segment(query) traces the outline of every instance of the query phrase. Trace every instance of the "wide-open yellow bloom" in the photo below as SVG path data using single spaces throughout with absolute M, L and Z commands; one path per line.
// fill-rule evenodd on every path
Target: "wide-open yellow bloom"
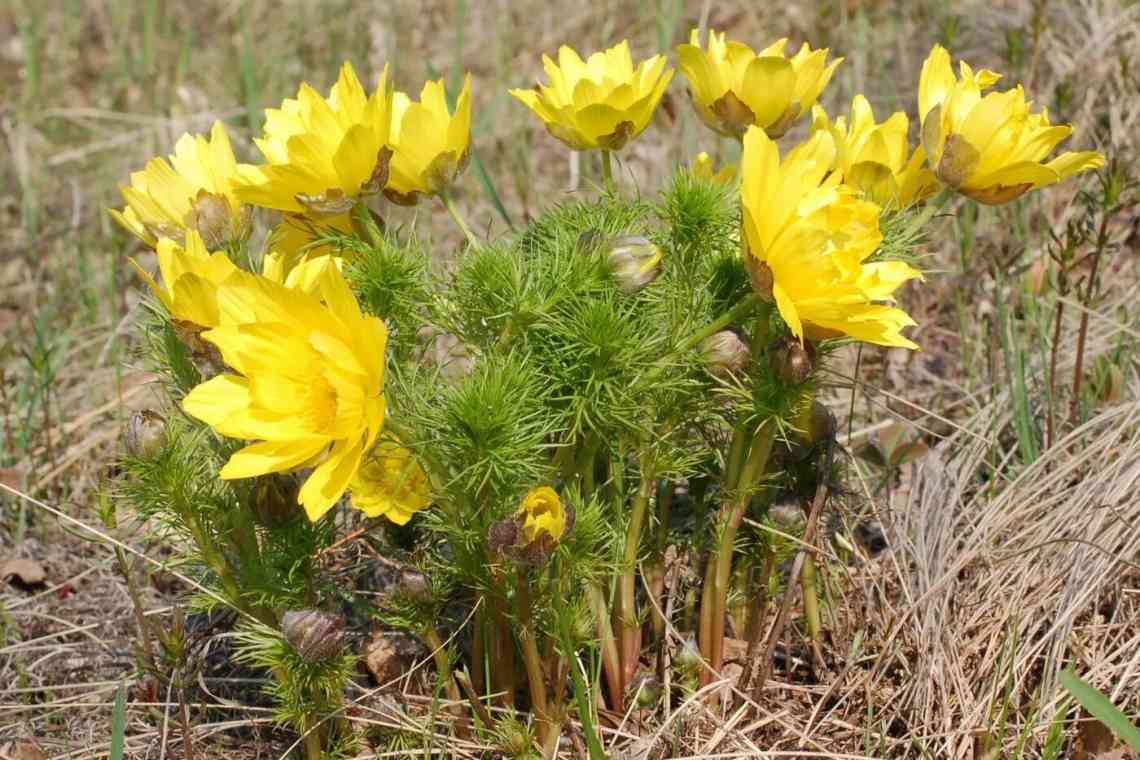
M 194 388 L 183 401 L 184 411 L 228 437 L 255 441 L 231 456 L 219 475 L 224 479 L 237 479 L 313 467 L 297 498 L 311 520 L 317 520 L 339 500 L 380 432 L 386 412 L 382 392 L 387 331 L 382 320 L 362 313 L 351 291 L 336 267 L 326 267 L 316 295 L 285 287 L 263 277 L 242 273 L 222 283 L 216 291 L 222 324 L 202 336 L 220 349 L 223 359 L 236 373 L 219 375 Z
M 557 492 L 549 486 L 541 486 L 530 491 L 524 498 L 517 513 L 517 517 L 521 520 L 522 533 L 526 543 L 531 543 L 545 535 L 555 542 L 559 541 L 565 532 L 567 519 L 565 509 Z
M 836 147 L 835 168 L 841 172 L 844 183 L 854 187 L 879 205 L 904 208 L 933 195 L 939 188 L 938 180 L 925 164 L 925 153 L 921 146 L 910 152 L 908 140 L 909 120 L 904 112 L 896 112 L 883 122 L 877 124 L 871 104 L 860 94 L 853 99 L 849 125 L 845 116 L 840 116 L 832 123 L 822 107 L 814 106 L 812 132 L 824 131 L 831 135 Z
M 828 134 L 820 132 L 781 158 L 776 144 L 760 128 L 752 127 L 744 135 L 742 161 L 742 200 L 749 267 L 760 295 L 771 297 L 794 336 L 817 338 L 844 335 L 884 346 L 918 347 L 899 333 L 902 328 L 915 323 L 904 311 L 887 304 L 895 290 L 907 280 L 920 276 L 919 272 L 903 262 L 863 263 L 877 250 L 882 238 L 878 223 L 879 205 L 859 198 L 856 190 L 841 184 L 839 174 L 829 171 L 834 159 L 834 145 Z
M 366 456 L 363 463 L 350 483 L 351 505 L 369 517 L 382 516 L 399 525 L 405 525 L 416 512 L 430 506 L 429 484 L 426 474 L 410 450 L 403 446 L 391 436 L 385 435 Z
M 1104 156 L 1097 152 L 1066 152 L 1047 162 L 1046 158 L 1060 142 L 1073 132 L 1070 125 L 1051 125 L 1046 109 L 1031 114 L 1032 101 L 1028 101 L 1020 84 L 1009 91 L 983 93 L 999 80 L 1001 75 L 985 69 L 976 72 L 964 61 L 960 61 L 959 76 L 953 74 L 949 52 L 936 44 L 923 65 L 918 93 L 923 145 L 931 167 L 942 181 L 970 198 L 986 204 L 1005 204 L 1031 190 L 1053 184 L 1076 173 L 1104 166 Z
M 660 100 L 673 75 L 672 69 L 666 70 L 666 59 L 660 54 L 633 66 L 628 39 L 603 52 L 596 52 L 583 61 L 576 51 L 565 45 L 559 49 L 557 64 L 547 56 L 543 55 L 543 64 L 549 79 L 549 85 L 538 84 L 534 89 L 514 89 L 509 92 L 538 115 L 552 135 L 575 150 L 605 149 L 618 151 L 647 127 Z
M 391 201 L 414 206 L 421 194 L 436 195 L 444 192 L 465 168 L 468 162 L 471 119 L 471 76 L 467 74 L 453 113 L 448 109 L 444 80 L 426 82 L 422 89 L 419 102 L 413 102 L 404 92 L 397 92 L 393 99 L 391 136 L 394 148 L 389 181 L 385 193 Z
M 797 118 L 810 110 L 843 58 L 827 63 L 828 49 L 813 50 L 805 43 L 791 59 L 783 53 L 788 39 L 782 39 L 758 53 L 744 43 L 725 40 L 725 34 L 709 30 L 707 48 L 702 50 L 699 30 L 693 29 L 689 43 L 678 46 L 678 65 L 689 82 L 690 95 L 697 113 L 709 127 L 720 133 L 739 138 L 750 125 L 762 128 L 773 138 L 781 137 Z
M 151 160 L 142 171 L 132 173 L 129 185 L 119 188 L 127 205 L 121 210 L 109 210 L 113 217 L 126 229 L 153 248 L 161 238 L 169 238 L 179 243 L 185 242 L 187 230 L 196 230 L 210 249 L 222 248 L 232 241 L 244 240 L 250 233 L 250 209 L 239 202 L 231 183 L 237 166 L 226 129 L 220 121 L 213 124 L 209 139 L 201 135 L 184 134 L 176 143 L 174 152 L 168 159 L 156 158 Z
M 216 327 L 220 319 L 216 291 L 219 284 L 239 271 L 224 252 L 209 252 L 197 230 L 190 229 L 186 233 L 184 246 L 166 237 L 159 240 L 157 248 L 161 285 L 144 269 L 132 259 L 132 264 L 174 320 L 205 328 Z
M 301 85 L 296 99 L 285 99 L 279 109 L 267 109 L 264 136 L 254 141 L 266 160 L 266 165 L 239 165 L 236 190 L 242 200 L 263 207 L 321 217 L 346 213 L 359 197 L 381 192 L 389 176 L 392 94 L 386 66 L 376 89 L 370 96 L 366 94 L 351 64 L 346 61 L 341 68 L 339 77 L 326 98 L 306 83 Z

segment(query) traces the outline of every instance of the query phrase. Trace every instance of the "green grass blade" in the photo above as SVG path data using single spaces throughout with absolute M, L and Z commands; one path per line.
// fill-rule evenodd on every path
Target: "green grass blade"
M 1059 679 L 1062 686 L 1094 717 L 1106 726 L 1120 739 L 1136 750 L 1140 751 L 1140 730 L 1102 693 L 1077 676 L 1070 668 L 1060 674 Z
M 515 228 L 513 222 L 501 199 L 493 180 L 478 155 L 471 151 L 470 160 L 491 203 L 501 217 L 513 232 Z
M 126 721 L 126 681 L 120 683 L 116 696 L 112 714 L 111 741 L 109 753 L 109 760 L 123 760 L 124 756 Z

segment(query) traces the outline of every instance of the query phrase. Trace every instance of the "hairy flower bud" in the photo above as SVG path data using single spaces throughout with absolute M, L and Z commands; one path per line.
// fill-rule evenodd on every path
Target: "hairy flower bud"
M 338 653 L 343 646 L 345 622 L 341 617 L 317 610 L 289 610 L 282 616 L 281 631 L 288 644 L 307 662 L 317 662 L 328 658 Z
M 642 671 L 630 683 L 628 687 L 628 696 L 636 698 L 637 706 L 642 709 L 650 709 L 656 706 L 661 697 L 663 688 L 662 684 L 655 674 Z
M 662 251 L 644 236 L 631 235 L 617 237 L 610 240 L 607 259 L 614 276 L 623 290 L 629 294 L 642 289 L 654 280 L 661 272 Z
M 134 411 L 128 420 L 125 433 L 125 445 L 130 455 L 142 459 L 150 459 L 159 453 L 165 444 L 166 432 L 166 426 L 165 419 L 159 414 L 151 410 Z
M 700 350 L 703 358 L 710 372 L 715 375 L 722 376 L 734 374 L 742 370 L 747 364 L 750 358 L 750 351 L 747 345 L 731 330 L 723 330 L 712 335 L 702 341 Z
M 272 474 L 258 480 L 253 499 L 253 511 L 257 520 L 266 527 L 278 527 L 286 523 L 299 513 L 297 499 L 299 484 L 293 475 L 284 475 Z
M 833 413 L 823 404 L 814 399 L 810 408 L 808 425 L 805 431 L 811 444 L 817 443 L 828 440 L 834 436 L 837 429 L 837 423 Z
M 517 543 L 521 528 L 519 523 L 515 518 L 492 523 L 488 532 L 488 546 L 494 554 L 502 554 Z
M 770 350 L 770 364 L 773 371 L 786 383 L 796 385 L 804 383 L 811 375 L 815 362 L 815 350 L 813 345 L 809 343 L 802 344 L 797 340 L 790 338 L 784 338 L 776 343 Z
M 675 661 L 679 669 L 692 674 L 699 673 L 702 666 L 703 660 L 696 637 L 690 634 L 682 645 L 676 656 Z
M 404 568 L 401 573 L 399 584 L 400 590 L 404 595 L 413 600 L 421 602 L 425 602 L 431 600 L 431 586 L 430 581 L 426 574 L 413 568 Z

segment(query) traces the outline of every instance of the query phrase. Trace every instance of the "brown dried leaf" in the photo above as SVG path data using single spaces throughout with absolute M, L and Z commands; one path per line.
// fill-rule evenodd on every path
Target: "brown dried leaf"
M 13 579 L 25 586 L 35 586 L 45 582 L 46 574 L 42 565 L 35 560 L 18 558 L 6 560 L 0 567 L 0 579 Z

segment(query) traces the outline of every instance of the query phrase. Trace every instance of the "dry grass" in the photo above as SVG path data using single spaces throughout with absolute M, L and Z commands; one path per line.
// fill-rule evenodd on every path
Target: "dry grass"
M 1082 137 L 1129 161 L 1140 151 L 1140 4 L 1130 0 L 998 0 L 958 3 L 815 0 L 782 5 L 601 1 L 576 5 L 520 0 L 480 2 L 131 2 L 127 0 L 12 0 L 0 10 L 0 130 L 8 160 L 0 162 L 0 480 L 26 496 L 0 490 L 0 560 L 26 556 L 44 564 L 49 584 L 33 592 L 0 587 L 0 742 L 34 740 L 47 756 L 87 760 L 107 755 L 111 703 L 120 681 L 134 674 L 132 606 L 107 544 L 34 506 L 31 496 L 95 526 L 95 491 L 112 460 L 125 412 L 155 404 L 144 373 L 135 369 L 132 339 L 140 285 L 123 265 L 136 246 L 112 229 L 102 209 L 117 202 L 115 186 L 150 156 L 167 152 L 178 134 L 228 118 L 240 153 L 252 158 L 248 119 L 306 78 L 325 86 L 344 56 L 373 68 L 391 60 L 401 86 L 415 87 L 431 66 L 446 75 L 469 67 L 476 79 L 475 147 L 515 223 L 598 179 L 598 167 L 565 151 L 509 100 L 504 89 L 530 82 L 540 71 L 538 54 L 565 42 L 587 49 L 627 36 L 642 53 L 679 42 L 699 20 L 754 42 L 785 35 L 829 46 L 847 58 L 825 102 L 839 108 L 862 90 L 881 111 L 912 106 L 920 63 L 932 41 L 953 34 L 955 51 L 977 64 L 1008 71 L 1009 32 L 1023 34 L 1022 77 L 1045 104 L 1070 87 L 1066 116 Z M 715 715 L 696 697 L 656 715 L 624 715 L 604 737 L 616 757 L 973 757 L 978 746 L 999 746 L 1011 757 L 1033 757 L 1063 705 L 1055 675 L 1069 663 L 1133 714 L 1140 711 L 1140 408 L 1134 350 L 1138 328 L 1135 219 L 1123 219 L 1091 324 L 1089 356 L 1113 357 L 1124 368 L 1124 399 L 1100 407 L 1028 466 L 1020 466 L 1009 426 L 1015 407 L 992 327 L 997 303 L 1018 287 L 1020 272 L 1045 256 L 1046 234 L 1079 212 L 1071 185 L 1038 196 L 1018 214 L 982 213 L 972 256 L 963 256 L 949 224 L 943 224 L 927 261 L 932 283 L 907 295 L 926 351 L 917 357 L 866 350 L 859 364 L 854 440 L 900 418 L 925 435 L 933 450 L 885 494 L 865 485 L 894 547 L 883 560 L 854 566 L 832 563 L 831 583 L 841 597 L 829 621 L 832 672 L 818 682 L 799 675 L 796 630 L 758 705 L 741 694 L 737 706 Z M 645 193 L 702 147 L 730 159 L 691 116 L 678 85 L 654 127 L 624 156 L 627 175 Z M 381 690 L 362 684 L 348 717 L 366 730 L 403 731 L 412 755 L 431 745 L 460 757 L 478 757 L 485 747 L 452 741 L 405 684 Z M 293 738 L 269 731 L 263 708 L 213 703 L 195 714 L 198 756 L 282 756 Z M 171 697 L 135 691 L 128 712 L 128 756 L 162 758 L 180 755 Z M 459 199 L 474 225 L 495 235 L 506 229 L 472 168 Z M 166 570 L 144 574 L 147 615 L 164 620 L 182 584 Z M 433 235 L 442 256 L 459 238 L 426 208 L 397 218 Z M 1071 377 L 1078 305 L 1067 308 L 1060 377 Z M 1027 380 L 1040 414 L 1045 364 L 1029 345 Z M 160 562 L 163 550 L 125 526 L 117 538 Z M 1003 287 L 994 284 L 991 263 L 1021 252 Z M 850 385 L 856 369 L 853 354 L 836 367 Z M 848 395 L 837 391 L 834 407 L 847 414 Z

